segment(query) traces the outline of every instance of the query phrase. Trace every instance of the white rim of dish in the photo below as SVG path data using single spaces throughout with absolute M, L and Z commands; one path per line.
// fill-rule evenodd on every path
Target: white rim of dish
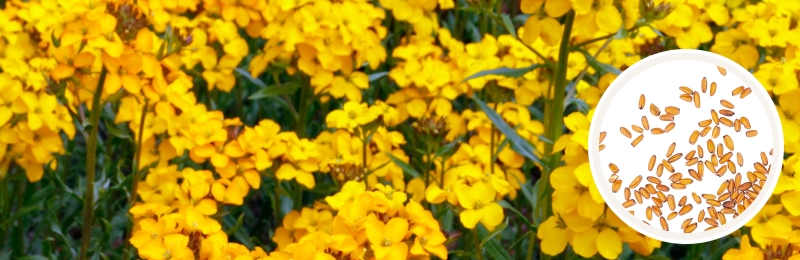
M 590 125 L 589 144 L 589 161 L 595 184 L 604 200 L 611 210 L 625 223 L 638 232 L 660 241 L 678 244 L 692 244 L 708 242 L 726 236 L 742 227 L 756 215 L 765 205 L 770 198 L 779 178 L 783 160 L 784 148 L 784 138 L 780 120 L 775 106 L 763 85 L 747 70 L 737 63 L 723 56 L 710 52 L 699 50 L 671 50 L 649 56 L 637 62 L 619 75 L 603 94 L 596 108 Z M 645 224 L 638 218 L 628 213 L 621 203 L 607 203 L 611 201 L 618 201 L 612 194 L 610 185 L 601 185 L 606 183 L 606 178 L 602 175 L 603 167 L 599 159 L 599 135 L 603 125 L 599 117 L 608 110 L 613 99 L 622 89 L 626 84 L 638 74 L 662 63 L 681 60 L 688 60 L 705 62 L 725 67 L 728 73 L 740 78 L 747 86 L 751 88 L 766 112 L 773 137 L 774 154 L 770 156 L 773 164 L 766 183 L 760 194 L 744 213 L 713 230 L 687 234 L 667 231 Z

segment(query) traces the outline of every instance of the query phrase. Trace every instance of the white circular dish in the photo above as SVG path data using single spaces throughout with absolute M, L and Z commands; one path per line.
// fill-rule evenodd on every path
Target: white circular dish
M 671 243 L 688 244 L 707 242 L 727 235 L 740 228 L 759 212 L 769 199 L 779 177 L 783 158 L 783 135 L 779 117 L 769 94 L 751 73 L 733 61 L 717 54 L 698 50 L 672 50 L 653 55 L 639 61 L 619 75 L 602 96 L 592 118 L 589 139 L 589 159 L 594 180 L 606 204 L 628 225 L 637 231 L 652 238 Z M 719 176 L 706 167 L 700 180 L 689 174 L 689 168 L 698 173 L 697 165 L 686 166 L 690 159 L 685 158 L 693 149 L 698 162 L 705 165 L 705 161 L 717 161 L 716 170 L 728 165 L 720 162 L 716 154 L 717 146 L 725 143 L 726 134 L 734 143 L 732 151 L 723 145 L 723 155 L 729 152 L 737 173 L 741 175 L 741 184 L 750 183 L 747 172 L 756 172 L 756 164 L 762 162 L 761 151 L 767 156 L 766 179 L 754 200 L 741 212 L 739 206 L 751 197 L 744 195 L 733 207 L 738 216 L 734 218 L 732 214 L 725 214 L 726 224 L 720 224 L 719 216 L 714 222 L 719 226 L 706 231 L 711 225 L 705 219 L 710 217 L 708 200 L 701 194 L 711 194 L 719 199 L 718 190 L 723 182 L 736 179 L 736 174 L 729 170 Z M 674 195 L 675 209 L 671 210 L 666 201 L 660 208 L 665 220 L 673 212 L 680 212 L 681 207 L 677 205 L 683 196 L 692 207 L 690 211 L 667 221 L 669 232 L 663 229 L 659 219 L 654 212 L 650 221 L 646 217 L 647 207 L 656 206 L 657 193 L 639 203 L 634 192 L 647 189 L 646 184 L 658 186 L 648 181 L 647 176 L 656 177 L 669 188 L 663 195 Z M 701 132 L 700 121 L 712 118 L 712 108 L 722 118 L 728 118 L 733 122 L 742 117 L 749 119 L 751 129 L 746 129 L 741 122 L 738 133 L 734 127 L 711 121 L 709 131 L 690 145 L 691 134 L 695 131 Z M 668 157 L 668 150 L 673 141 L 676 145 L 673 154 L 681 153 L 680 157 L 671 163 L 675 173 L 682 173 L 681 179 L 693 179 L 684 189 L 674 189 L 670 177 L 674 174 L 665 168 L 661 176 L 657 177 L 657 169 Z M 665 115 L 667 105 L 681 109 L 672 121 L 662 121 L 649 110 L 652 103 Z M 626 189 L 639 174 L 643 179 L 631 192 L 630 200 L 636 202 L 634 206 L 624 207 Z M 610 162 L 619 168 L 617 175 L 622 184 L 617 193 L 612 192 Z M 689 218 L 697 225 L 694 231 L 686 234 L 681 226 Z M 739 85 L 752 90 L 745 98 L 732 94 Z M 641 133 L 634 131 L 632 125 L 643 126 L 642 116 L 647 116 L 649 128 Z M 665 129 L 670 122 L 676 123 L 669 132 L 654 135 L 653 128 Z M 692 90 L 690 102 L 682 98 L 681 85 Z M 720 102 L 724 99 L 735 105 L 733 109 L 726 108 Z M 719 114 L 722 109 L 733 111 L 735 115 L 725 116 Z M 649 171 L 649 160 L 656 155 L 656 165 Z M 718 138 L 712 138 L 715 125 L 720 127 Z M 698 109 L 694 102 L 694 92 L 698 93 L 700 104 Z M 639 100 L 642 93 L 645 97 L 644 107 L 639 109 Z M 714 143 L 714 154 L 709 153 L 708 140 Z M 701 87 L 703 77 L 707 78 L 707 88 L 704 92 Z M 755 192 L 754 184 L 761 184 L 757 177 L 750 189 L 743 190 Z M 757 130 L 757 135 L 750 137 L 745 133 L 750 130 Z M 632 134 L 626 138 L 620 127 L 624 127 Z M 704 157 L 699 159 L 698 144 L 704 152 Z M 712 82 L 717 84 L 715 94 L 711 95 Z M 704 221 L 698 222 L 700 211 L 704 211 Z M 701 203 L 696 203 L 693 192 L 700 196 Z M 644 136 L 634 147 L 633 142 L 640 135 Z M 721 212 L 725 206 L 714 207 L 715 212 Z M 606 132 L 601 144 L 600 132 Z M 743 163 L 736 156 L 742 153 Z M 725 76 L 718 67 L 725 69 Z

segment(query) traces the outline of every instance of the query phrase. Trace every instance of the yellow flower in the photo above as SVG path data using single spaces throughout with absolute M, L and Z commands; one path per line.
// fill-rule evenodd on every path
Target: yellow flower
M 764 255 L 762 251 L 757 247 L 751 247 L 750 242 L 748 235 L 744 235 L 741 239 L 739 249 L 733 248 L 729 249 L 722 257 L 723 260 L 759 260 L 763 259 Z
M 541 223 L 537 232 L 537 236 L 541 241 L 541 250 L 546 254 L 553 256 L 557 255 L 564 251 L 568 242 L 570 236 L 571 236 L 564 223 L 556 216 L 550 216 L 547 220 Z
M 466 208 L 460 214 L 460 219 L 463 225 L 469 229 L 473 229 L 478 222 L 482 223 L 487 229 L 491 231 L 504 220 L 504 215 L 502 207 L 494 201 L 497 195 L 494 189 L 489 185 L 483 182 L 477 182 L 470 187 L 464 184 L 457 187 L 456 191 L 460 206 Z
M 230 92 L 235 85 L 236 81 L 233 71 L 241 60 L 241 57 L 233 56 L 235 55 L 226 54 L 217 61 L 215 53 L 214 55 L 206 56 L 202 59 L 202 63 L 205 70 L 202 74 L 208 85 L 208 89 L 211 90 L 217 88 L 224 92 Z
M 606 33 L 615 33 L 622 27 L 622 16 L 615 6 L 613 0 L 570 0 L 572 6 L 576 13 L 575 22 L 577 24 L 581 24 L 575 29 L 585 26 L 589 28 L 594 28 L 594 30 L 585 28 L 583 36 L 588 37 L 593 37 L 597 29 L 601 30 Z
M 34 131 L 39 129 L 44 125 L 48 127 L 51 130 L 57 130 L 56 126 L 57 120 L 55 116 L 55 110 L 58 104 L 57 98 L 55 96 L 44 93 L 38 94 L 31 92 L 25 92 L 20 95 L 20 97 L 27 107 L 27 123 L 30 130 Z
M 326 120 L 328 127 L 333 128 L 341 128 L 351 130 L 361 125 L 365 125 L 377 119 L 377 115 L 371 111 L 366 103 L 361 103 L 353 101 L 347 101 L 342 109 L 332 111 L 327 115 Z
M 408 233 L 408 223 L 406 219 L 400 218 L 391 218 L 386 224 L 376 219 L 367 222 L 366 233 L 372 249 L 374 250 L 376 259 L 395 259 L 397 260 L 406 259 L 408 254 L 408 245 L 403 241 Z
M 313 174 L 297 168 L 291 164 L 285 163 L 280 166 L 276 173 L 277 179 L 282 180 L 290 180 L 294 179 L 299 183 L 310 189 L 315 186 L 315 180 Z
M 160 239 L 154 240 L 150 243 L 143 245 L 140 249 L 140 254 L 147 259 L 192 259 L 195 257 L 191 249 L 187 247 L 189 241 L 189 237 L 181 234 L 170 234 L 163 237 L 163 241 Z

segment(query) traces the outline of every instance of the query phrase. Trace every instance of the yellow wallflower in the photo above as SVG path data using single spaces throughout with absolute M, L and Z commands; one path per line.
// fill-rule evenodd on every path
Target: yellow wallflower
M 392 218 L 386 223 L 376 220 L 367 221 L 367 234 L 372 250 L 374 250 L 376 259 L 395 259 L 397 260 L 406 259 L 408 254 L 408 245 L 403 242 L 408 232 L 408 223 L 406 219 L 400 218 Z

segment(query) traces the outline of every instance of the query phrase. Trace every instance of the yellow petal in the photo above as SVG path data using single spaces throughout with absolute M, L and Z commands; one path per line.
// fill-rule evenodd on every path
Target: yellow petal
M 73 75 L 75 71 L 75 68 L 66 64 L 58 64 L 51 72 L 52 76 L 57 80 L 63 79 L 69 77 Z
M 550 0 L 552 1 L 546 1 L 545 4 L 545 11 L 549 17 L 560 17 L 567 13 L 570 9 L 571 8 L 570 1 L 562 0 L 554 0 L 556 1 Z
M 594 256 L 597 252 L 597 241 L 598 233 L 597 229 L 594 228 L 582 233 L 576 234 L 574 235 L 570 244 L 571 244 L 575 252 L 582 257 L 587 258 Z
M 615 231 L 610 228 L 606 227 L 598 234 L 597 241 L 597 248 L 602 256 L 608 259 L 616 259 L 622 251 L 622 243 L 619 236 L 616 231 Z
M 489 229 L 488 230 L 492 231 L 498 225 L 502 223 L 505 218 L 504 213 L 502 208 L 499 204 L 495 203 L 491 203 L 486 205 L 481 209 L 484 215 L 480 222 Z
M 621 15 L 614 5 L 610 4 L 604 6 L 599 10 L 597 12 L 596 17 L 596 21 L 599 28 L 604 31 L 609 33 L 613 33 L 618 31 L 622 25 L 622 19 Z
M 538 17 L 532 14 L 526 21 L 524 27 L 524 31 L 522 36 L 522 40 L 525 44 L 532 45 L 536 39 L 538 39 L 542 30 L 542 24 Z
M 471 229 L 474 228 L 479 221 L 483 218 L 483 212 L 480 210 L 467 209 L 460 213 L 460 219 L 465 228 Z
M 539 10 L 544 2 L 544 0 L 522 0 L 520 4 L 520 9 L 523 13 L 528 14 L 532 14 L 539 11 Z

